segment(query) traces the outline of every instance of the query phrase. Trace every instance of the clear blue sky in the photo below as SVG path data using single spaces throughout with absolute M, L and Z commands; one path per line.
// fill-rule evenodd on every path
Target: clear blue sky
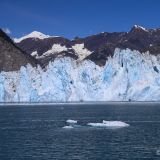
M 68 38 L 72 38 L 76 36 L 82 37 L 100 32 L 107 31 L 111 32 L 118 31 L 128 31 L 134 24 L 138 24 L 150 28 L 160 28 L 160 0 L 1 0 L 0 5 L 0 28 L 8 28 L 11 32 L 11 37 L 19 37 L 29 33 L 35 30 L 51 35 L 56 35 L 63 36 Z

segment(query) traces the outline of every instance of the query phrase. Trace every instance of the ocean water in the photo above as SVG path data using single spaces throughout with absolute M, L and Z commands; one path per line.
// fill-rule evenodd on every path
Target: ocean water
M 63 104 L 56 106 L 57 105 L 25 106 L 0 106 L 0 160 L 75 160 L 130 160 L 134 159 L 139 160 L 139 159 L 152 160 L 160 160 L 160 105 L 156 104 L 131 104 L 133 105 L 126 104 L 120 105 L 116 104 L 86 105 L 64 105 Z M 85 124 L 92 122 L 93 123 L 103 122 L 101 120 L 107 120 L 111 121 L 116 120 L 125 122 L 131 125 L 129 127 L 119 128 L 118 129 L 108 128 L 90 127 Z M 70 129 L 64 129 L 63 127 L 67 125 L 65 121 L 69 119 L 78 120 L 78 127 L 74 127 Z

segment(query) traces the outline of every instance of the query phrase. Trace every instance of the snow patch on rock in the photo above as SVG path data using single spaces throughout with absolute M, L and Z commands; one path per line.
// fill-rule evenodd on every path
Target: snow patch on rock
M 148 32 L 148 30 L 147 29 L 143 27 L 138 25 L 134 25 L 135 28 L 139 28 L 143 30 Z
M 31 53 L 31 57 L 32 56 L 36 58 L 39 58 L 38 52 L 36 51 L 35 51 Z
M 54 54 L 59 53 L 63 51 L 67 51 L 68 50 L 66 46 L 62 46 L 59 44 L 53 44 L 52 48 L 46 52 L 44 53 L 43 54 L 40 58 L 51 55 L 52 54 Z
M 79 58 L 80 62 L 82 60 L 91 54 L 92 52 L 85 48 L 84 45 L 85 44 L 74 44 L 76 45 L 72 46 L 72 48 L 76 54 Z

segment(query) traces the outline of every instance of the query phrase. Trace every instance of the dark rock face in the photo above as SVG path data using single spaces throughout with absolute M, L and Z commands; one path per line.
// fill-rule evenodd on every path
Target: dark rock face
M 17 47 L 18 46 L 24 50 L 26 52 L 30 54 L 35 51 L 37 51 L 38 55 L 40 56 L 47 51 L 52 48 L 53 44 L 59 44 L 63 46 L 65 45 L 67 48 L 71 47 L 70 44 L 70 40 L 66 39 L 62 37 L 54 37 L 52 38 L 53 37 L 49 38 L 42 39 L 34 38 L 29 38 L 25 39 L 19 43 L 17 43 Z
M 54 61 L 57 57 L 61 58 L 59 57 L 70 57 L 76 60 L 79 58 L 74 54 L 64 51 L 59 53 L 52 55 L 47 56 L 43 58 L 40 58 L 39 60 L 40 62 L 42 67 L 45 68 L 45 66 L 47 66 L 50 61 Z
M 57 56 L 68 56 L 73 58 L 76 59 L 78 58 L 72 48 L 75 44 L 84 44 L 84 47 L 93 52 L 91 54 L 85 58 L 90 60 L 101 66 L 103 66 L 105 63 L 108 57 L 113 55 L 115 48 L 125 49 L 128 48 L 132 50 L 137 50 L 141 52 L 145 52 L 148 51 L 152 54 L 155 55 L 160 54 L 160 29 L 145 29 L 142 27 L 138 26 L 134 26 L 130 31 L 131 32 L 116 32 L 110 33 L 106 32 L 95 35 L 90 36 L 83 38 L 77 38 L 73 40 L 72 41 L 62 37 L 52 37 L 44 39 L 30 38 L 25 39 L 19 43 L 16 44 L 30 55 L 33 51 L 37 51 L 38 55 L 40 56 L 52 48 L 53 44 L 59 44 L 62 46 L 66 46 L 69 50 L 66 52 L 59 53 L 55 55 L 50 55 L 49 57 L 45 57 L 41 59 L 41 61 L 45 66 L 50 60 L 54 60 Z
M 24 52 L 14 44 L 12 40 L 1 30 L 0 31 L 0 71 L 14 71 L 19 70 L 21 66 L 24 66 L 29 63 L 33 66 L 36 66 L 38 62 L 37 61 L 37 60 L 33 58 L 33 57 L 28 54 Z

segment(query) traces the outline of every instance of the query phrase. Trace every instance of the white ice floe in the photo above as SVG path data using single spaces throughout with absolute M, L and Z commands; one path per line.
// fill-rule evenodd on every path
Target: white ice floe
M 112 126 L 125 127 L 129 126 L 130 125 L 126 123 L 121 121 L 107 121 L 103 120 L 103 124 L 107 125 L 108 126 Z
M 72 124 L 76 124 L 78 122 L 76 120 L 72 120 L 70 119 L 66 121 L 67 123 Z
M 62 128 L 67 129 L 73 129 L 75 127 L 71 126 L 65 126 Z
M 114 128 L 127 127 L 130 125 L 124 122 L 118 121 L 104 121 L 104 119 L 102 123 L 88 123 L 87 125 L 94 127 L 99 127 L 110 128 Z
M 86 125 L 90 126 L 95 127 L 106 127 L 106 124 L 102 123 L 89 123 Z
M 68 119 L 66 122 L 70 125 L 62 127 L 65 129 L 72 129 L 77 126 L 74 124 L 77 124 L 77 121 L 75 120 Z

